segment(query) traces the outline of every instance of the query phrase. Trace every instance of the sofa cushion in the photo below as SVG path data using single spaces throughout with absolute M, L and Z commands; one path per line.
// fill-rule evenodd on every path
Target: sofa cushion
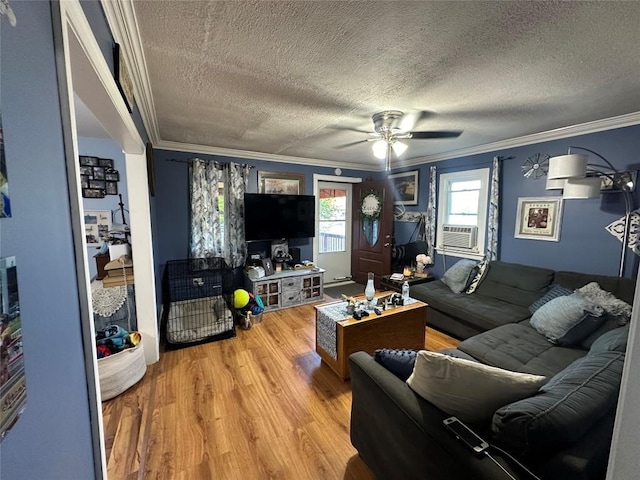
M 600 336 L 592 345 L 589 354 L 592 354 L 600 352 L 613 351 L 625 353 L 627 346 L 627 342 L 629 331 L 629 325 L 627 324 L 626 326 L 614 329 Z
M 554 345 L 536 331 L 526 323 L 508 324 L 474 336 L 460 343 L 458 349 L 486 364 L 514 371 L 529 373 L 551 377 L 562 370 L 577 359 L 586 355 L 587 351 L 575 348 L 568 348 Z
M 470 281 L 470 274 L 477 263 L 471 260 L 463 259 L 457 262 L 444 273 L 442 281 L 455 293 L 460 293 L 466 289 Z
M 597 282 L 591 282 L 576 290 L 576 291 L 611 315 L 618 317 L 627 322 L 631 319 L 632 306 L 617 297 L 611 293 L 602 289 Z
M 602 309 L 578 293 L 554 298 L 539 308 L 531 318 L 530 323 L 538 332 L 546 336 L 548 340 L 555 344 L 568 346 L 577 344 L 592 332 L 597 329 L 605 319 Z
M 391 349 L 386 348 L 375 350 L 374 355 L 375 360 L 403 381 L 407 380 L 413 371 L 417 353 L 417 350 L 401 349 Z
M 630 304 L 633 304 L 636 283 L 634 278 L 629 278 L 613 276 L 597 275 L 563 271 L 557 271 L 554 276 L 554 282 L 574 290 L 582 287 L 588 283 L 596 281 L 602 289 L 612 293 L 616 297 Z
M 480 424 L 489 420 L 497 408 L 517 400 L 533 395 L 548 378 L 541 376 L 513 372 L 471 361 L 428 351 L 420 351 L 417 356 L 414 371 L 406 382 L 415 392 L 448 414 L 457 416 L 462 421 L 476 424 Z
M 527 308 L 537 299 L 545 293 L 548 287 L 552 282 L 554 274 L 553 270 L 498 261 L 491 261 L 484 278 L 476 290 L 475 295 L 498 299 L 512 304 Z
M 582 340 L 581 340 L 579 344 L 579 348 L 590 349 L 594 342 L 599 338 L 606 333 L 610 331 L 618 328 L 626 324 L 618 318 L 610 315 L 605 312 L 605 319 L 603 323 L 594 331 Z
M 530 318 L 530 311 L 525 307 L 508 303 L 498 299 L 479 296 L 475 293 L 470 295 L 452 292 L 442 281 L 439 280 L 422 284 L 411 286 L 411 296 L 427 303 L 432 308 L 446 313 L 450 316 L 472 324 L 483 330 L 488 330 L 507 323 L 517 322 Z
M 538 394 L 503 407 L 497 410 L 494 416 L 492 425 L 493 439 L 497 444 L 508 447 L 511 452 L 525 457 L 546 453 L 568 446 L 582 437 L 587 431 L 616 406 L 625 354 L 613 351 L 591 353 L 573 363 L 555 376 L 541 388 Z
M 552 284 L 548 291 L 541 297 L 535 301 L 528 307 L 530 312 L 533 314 L 542 306 L 549 302 L 549 301 L 561 296 L 565 296 L 570 295 L 574 293 L 574 291 L 568 288 L 562 286 L 558 284 Z

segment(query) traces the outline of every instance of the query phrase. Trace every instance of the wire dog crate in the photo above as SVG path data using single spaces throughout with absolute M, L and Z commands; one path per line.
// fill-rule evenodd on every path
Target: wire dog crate
M 235 336 L 235 329 L 232 298 L 233 298 L 233 272 L 224 259 L 215 257 L 168 261 L 165 268 L 163 283 L 163 319 L 166 343 L 169 347 L 179 348 L 210 341 L 219 340 Z

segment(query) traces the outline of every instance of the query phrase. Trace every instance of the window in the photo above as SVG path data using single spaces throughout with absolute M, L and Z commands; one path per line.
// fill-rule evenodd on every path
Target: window
M 484 253 L 488 200 L 489 168 L 450 173 L 440 175 L 438 207 L 438 219 L 436 245 L 439 252 L 462 257 L 478 259 L 482 258 Z M 455 229 L 457 234 L 470 236 L 458 238 L 455 242 L 450 241 L 450 236 L 446 237 L 449 244 L 445 246 L 444 225 L 451 225 L 465 227 L 477 227 L 477 235 L 473 241 L 474 229 Z M 465 244 L 471 248 L 466 248 L 461 245 Z M 452 246 L 453 242 L 456 246 Z

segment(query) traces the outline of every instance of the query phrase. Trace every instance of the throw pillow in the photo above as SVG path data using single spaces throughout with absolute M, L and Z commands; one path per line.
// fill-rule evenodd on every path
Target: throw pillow
M 619 352 L 607 351 L 587 355 L 575 361 L 553 377 L 547 384 L 542 387 L 537 395 L 504 406 L 496 411 L 492 424 L 493 440 L 500 446 L 507 447 L 509 451 L 519 456 L 532 457 L 549 452 L 555 452 L 575 442 L 594 426 L 603 416 L 609 413 L 615 408 L 619 391 L 625 355 Z
M 626 353 L 627 343 L 630 326 L 627 324 L 626 326 L 617 328 L 605 333 L 592 343 L 589 354 L 593 354 L 606 351 L 614 351 L 624 353 Z
M 611 293 L 602 289 L 597 282 L 591 282 L 576 290 L 578 292 L 595 304 L 599 306 L 612 315 L 622 318 L 627 322 L 631 319 L 632 306 L 617 297 Z
M 558 284 L 553 284 L 547 292 L 541 297 L 534 302 L 528 307 L 530 312 L 533 314 L 542 306 L 555 298 L 562 296 L 566 296 L 570 295 L 574 293 L 574 291 L 566 287 L 564 287 Z
M 466 293 L 470 294 L 474 293 L 481 282 L 488 268 L 489 262 L 488 260 L 483 260 L 475 266 L 471 273 L 471 281 L 466 289 Z
M 386 349 L 377 349 L 374 353 L 374 359 L 384 367 L 403 381 L 407 381 L 413 370 L 417 354 L 417 350 L 399 349 Z
M 476 263 L 472 260 L 463 259 L 457 262 L 444 273 L 442 281 L 455 293 L 460 293 L 467 288 L 470 274 Z
M 454 415 L 464 422 L 479 424 L 489 421 L 496 410 L 502 406 L 534 394 L 546 381 L 547 377 L 509 371 L 476 362 L 427 351 L 420 351 L 417 356 L 414 371 L 406 382 L 416 393 L 450 415 Z
M 539 308 L 530 319 L 531 326 L 539 333 L 543 335 L 552 343 L 564 346 L 575 345 L 599 327 L 605 319 L 602 309 L 577 293 L 566 296 L 562 296 L 551 300 Z

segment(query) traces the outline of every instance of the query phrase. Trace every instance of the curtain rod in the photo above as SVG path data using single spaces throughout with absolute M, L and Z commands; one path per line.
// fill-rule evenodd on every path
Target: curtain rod
M 197 158 L 193 157 L 195 158 L 185 159 L 176 159 L 174 158 L 164 159 L 164 161 L 179 163 L 184 163 L 189 164 L 193 162 L 195 160 L 201 160 L 207 162 L 213 162 L 217 164 L 223 164 L 232 163 L 230 162 L 222 162 L 218 160 L 208 159 Z M 251 169 L 256 167 L 252 165 L 251 165 L 246 165 Z

